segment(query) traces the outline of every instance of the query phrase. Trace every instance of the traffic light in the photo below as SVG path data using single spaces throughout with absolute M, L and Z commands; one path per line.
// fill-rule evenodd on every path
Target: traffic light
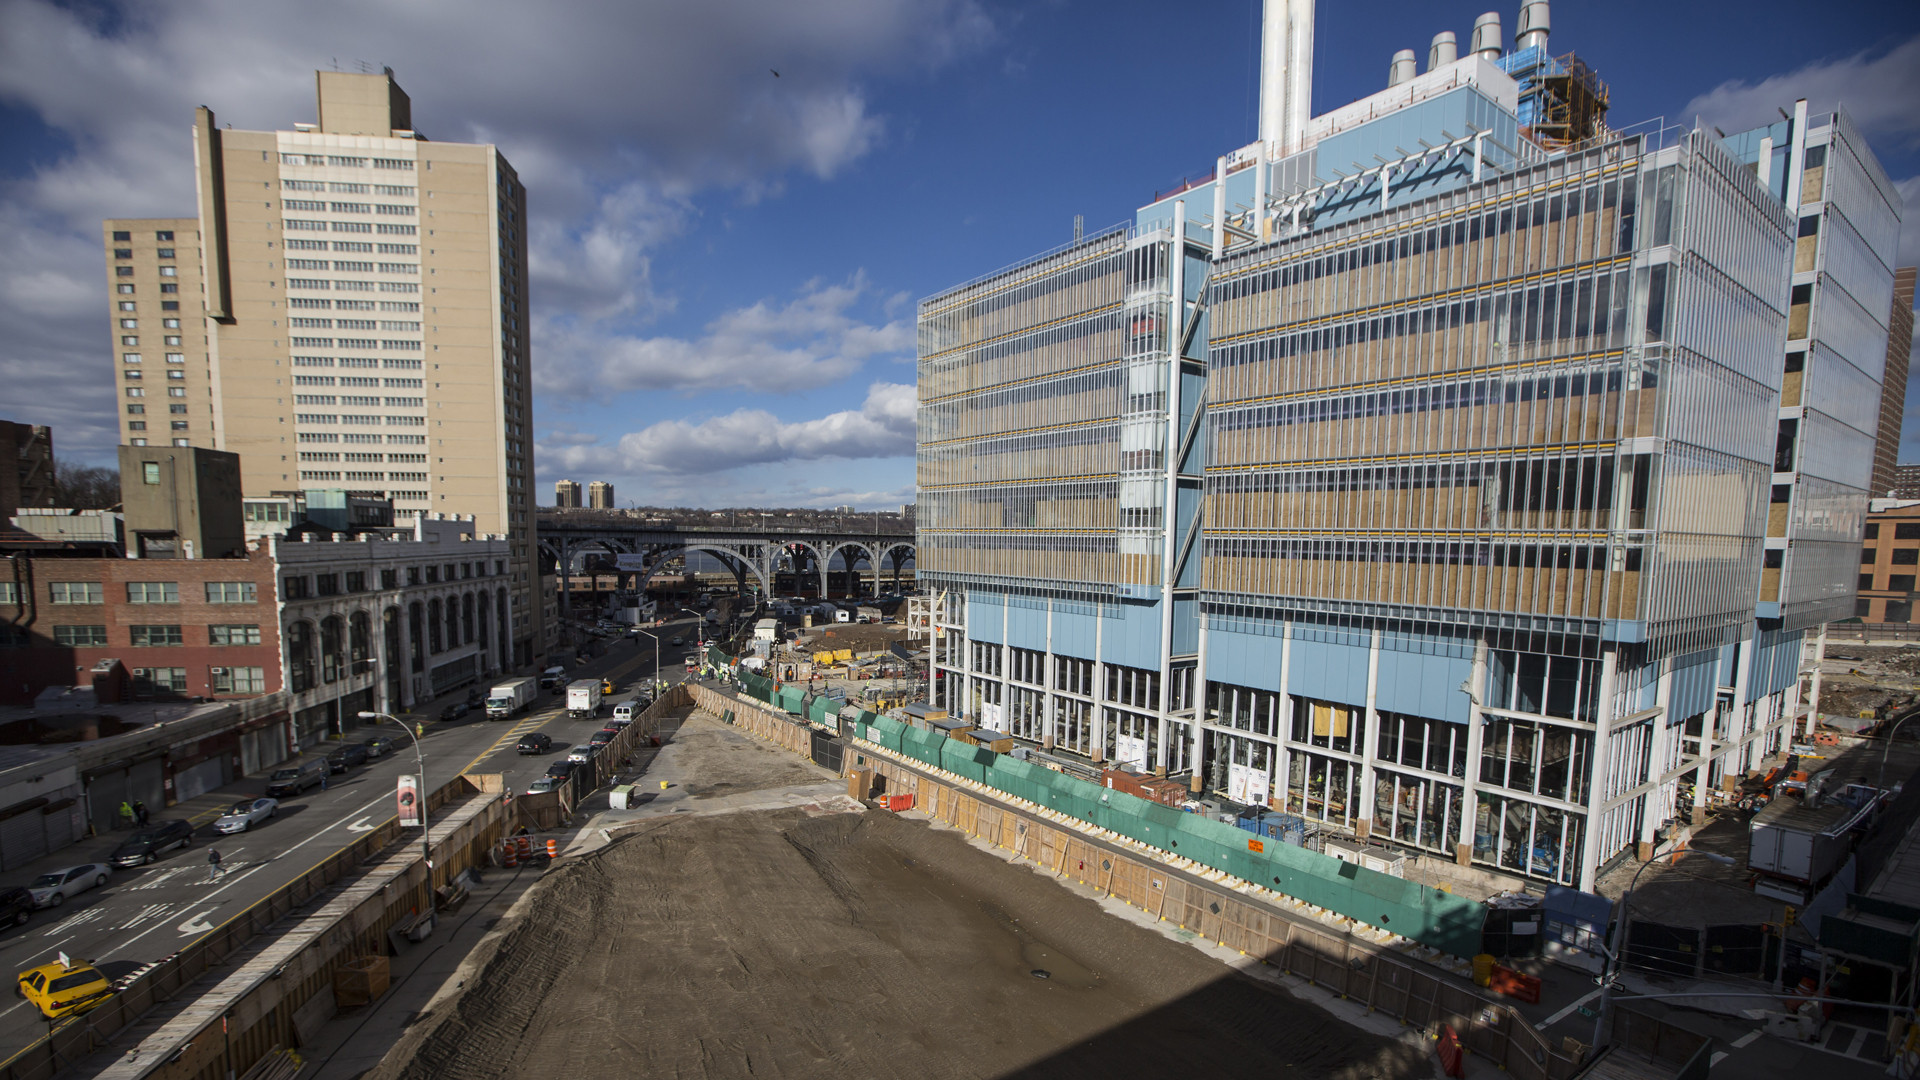
M 1783 926 L 1790 929 L 1796 922 L 1797 912 L 1796 908 L 1790 905 L 1784 906 L 1784 915 Z

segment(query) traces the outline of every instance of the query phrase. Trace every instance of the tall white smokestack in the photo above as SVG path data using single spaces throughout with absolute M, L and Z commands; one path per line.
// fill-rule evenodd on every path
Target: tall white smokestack
M 1264 0 L 1263 16 L 1259 138 L 1284 155 L 1298 150 L 1311 116 L 1312 63 L 1314 31 L 1314 0 Z
M 1521 8 L 1515 42 L 1516 52 L 1536 46 L 1544 50 L 1547 43 L 1550 27 L 1550 9 L 1548 0 L 1528 0 Z
M 1471 40 L 1471 50 L 1489 62 L 1498 60 L 1504 48 L 1504 42 L 1500 16 L 1498 12 L 1490 11 L 1479 16 L 1474 23 Z

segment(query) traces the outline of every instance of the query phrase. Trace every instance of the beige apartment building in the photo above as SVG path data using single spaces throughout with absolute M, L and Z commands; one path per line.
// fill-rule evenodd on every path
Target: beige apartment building
M 413 128 L 409 98 L 387 71 L 377 74 L 316 72 L 317 121 L 278 131 L 223 130 L 208 107 L 198 108 L 193 128 L 198 218 L 105 222 L 116 342 L 116 367 L 126 395 L 122 426 L 128 442 L 167 440 L 239 453 L 246 495 L 263 497 L 307 489 L 342 489 L 391 498 L 401 525 L 430 512 L 473 514 L 478 531 L 511 536 L 510 585 L 513 663 L 524 666 L 545 653 L 552 631 L 540 613 L 534 516 L 525 192 L 508 160 L 492 145 L 433 142 Z
M 564 479 L 555 482 L 555 507 L 563 509 L 581 508 L 583 504 L 582 499 L 582 487 L 578 482 Z
M 588 507 L 595 509 L 614 509 L 615 505 L 614 485 L 610 482 L 594 481 L 588 485 Z

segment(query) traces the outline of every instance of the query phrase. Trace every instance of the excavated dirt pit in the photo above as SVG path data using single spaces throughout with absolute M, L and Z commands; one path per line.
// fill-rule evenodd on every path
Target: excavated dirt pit
M 1101 911 L 1097 904 L 1026 868 L 976 849 L 957 833 L 882 812 L 818 814 L 794 810 L 665 815 L 640 823 L 608 848 L 555 867 L 461 991 L 437 1004 L 367 1079 L 466 1080 L 518 1077 L 1114 1077 L 1196 1075 L 1373 1078 L 1433 1076 L 1428 1054 L 1348 1026 L 1315 1005 L 1234 972 L 1190 947 Z M 718 726 L 696 717 L 676 734 L 676 741 L 719 739 Z

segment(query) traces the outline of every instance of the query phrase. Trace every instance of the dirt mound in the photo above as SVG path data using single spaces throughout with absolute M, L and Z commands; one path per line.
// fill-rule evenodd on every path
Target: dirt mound
M 956 834 L 882 813 L 816 815 L 786 811 L 656 818 L 595 855 L 555 868 L 468 988 L 423 1019 L 367 1080 L 491 1080 L 522 1076 L 889 1077 L 1264 1075 L 1365 1079 L 1431 1075 L 1428 1057 L 1411 1046 L 1358 1031 L 1315 1006 L 1225 968 L 1195 950 L 1108 914 L 1045 877 L 970 847 Z

